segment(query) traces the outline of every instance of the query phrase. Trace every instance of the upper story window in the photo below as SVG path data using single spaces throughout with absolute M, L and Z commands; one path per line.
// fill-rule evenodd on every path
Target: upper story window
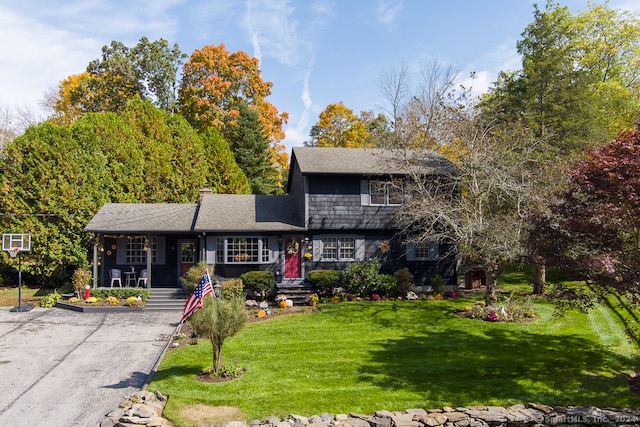
M 403 181 L 399 179 L 393 180 L 373 180 L 369 181 L 369 187 L 370 205 L 402 205 L 404 198 L 404 185 Z

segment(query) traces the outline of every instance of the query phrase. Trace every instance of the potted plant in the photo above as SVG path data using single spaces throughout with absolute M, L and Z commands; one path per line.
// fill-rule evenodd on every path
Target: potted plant
M 318 295 L 316 294 L 312 294 L 306 297 L 309 306 L 315 306 L 317 303 L 319 299 Z

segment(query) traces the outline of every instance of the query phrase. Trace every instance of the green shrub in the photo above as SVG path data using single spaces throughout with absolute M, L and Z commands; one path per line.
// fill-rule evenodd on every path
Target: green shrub
M 379 284 L 379 272 L 381 265 L 377 257 L 364 262 L 355 262 L 351 264 L 344 270 L 343 277 L 343 286 L 346 292 L 356 295 L 367 295 L 377 289 Z
M 113 297 L 125 300 L 130 297 L 135 297 L 136 299 L 139 294 L 144 303 L 148 300 L 150 291 L 145 289 L 127 288 L 112 288 L 107 289 L 91 289 L 91 295 L 96 297 L 100 299 L 108 299 L 109 297 Z
M 231 279 L 220 282 L 221 290 L 220 290 L 222 298 L 227 300 L 235 297 L 242 297 L 244 288 L 243 283 L 241 279 Z
M 309 272 L 309 279 L 313 286 L 317 289 L 320 294 L 327 296 L 333 295 L 334 289 L 340 286 L 341 279 L 342 273 L 338 270 L 314 270 Z
M 54 291 L 50 293 L 41 299 L 40 304 L 41 307 L 48 308 L 54 307 L 58 301 L 62 300 L 62 295 L 55 290 Z
M 195 265 L 187 270 L 185 276 L 180 278 L 181 284 L 183 289 L 186 294 L 191 294 L 196 287 L 202 279 L 207 268 L 209 272 L 212 275 L 216 265 L 209 265 L 204 261 L 200 261 Z
M 442 277 L 438 274 L 437 274 L 432 278 L 431 283 L 431 285 L 433 294 L 438 295 L 442 295 L 444 292 L 444 281 Z
M 414 278 L 412 274 L 408 268 L 405 268 L 398 270 L 394 273 L 394 277 L 396 278 L 397 282 L 397 291 L 398 295 L 405 296 L 413 289 L 414 283 Z
M 268 271 L 250 271 L 241 275 L 240 277 L 245 288 L 253 291 L 260 295 L 261 299 L 264 300 L 269 292 L 274 288 L 274 276 L 272 272 Z
M 92 273 L 88 270 L 81 268 L 77 268 L 72 275 L 71 280 L 72 286 L 79 297 L 84 291 L 86 286 L 90 283 L 92 277 Z
M 386 274 L 381 274 L 379 277 L 379 282 L 378 289 L 379 293 L 385 296 L 390 297 L 394 297 L 398 295 L 398 280 L 393 276 Z

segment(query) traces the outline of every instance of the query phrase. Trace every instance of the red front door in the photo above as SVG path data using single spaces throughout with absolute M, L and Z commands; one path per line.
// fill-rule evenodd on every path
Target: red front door
M 181 278 L 185 276 L 188 269 L 194 266 L 196 261 L 196 243 L 197 242 L 193 241 L 182 240 L 178 242 L 180 251 L 179 256 L 180 268 L 180 272 Z
M 287 237 L 285 240 L 285 256 L 284 279 L 294 279 L 302 277 L 301 265 L 302 253 L 302 243 L 300 237 Z

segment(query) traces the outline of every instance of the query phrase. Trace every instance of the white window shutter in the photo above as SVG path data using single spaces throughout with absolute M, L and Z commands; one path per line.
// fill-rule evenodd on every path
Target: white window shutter
M 321 236 L 317 235 L 313 235 L 312 241 L 313 249 L 312 247 L 313 261 L 317 262 L 321 261 L 322 255 L 322 240 Z
M 217 240 L 216 236 L 206 236 L 206 263 L 210 265 L 215 265 L 216 263 Z
M 365 241 L 365 240 L 364 236 L 356 236 L 355 239 L 355 259 L 358 261 L 365 261 L 366 252 Z
M 361 200 L 361 204 L 362 206 L 366 206 L 370 205 L 369 188 L 369 181 L 364 179 L 362 179 L 360 183 Z

